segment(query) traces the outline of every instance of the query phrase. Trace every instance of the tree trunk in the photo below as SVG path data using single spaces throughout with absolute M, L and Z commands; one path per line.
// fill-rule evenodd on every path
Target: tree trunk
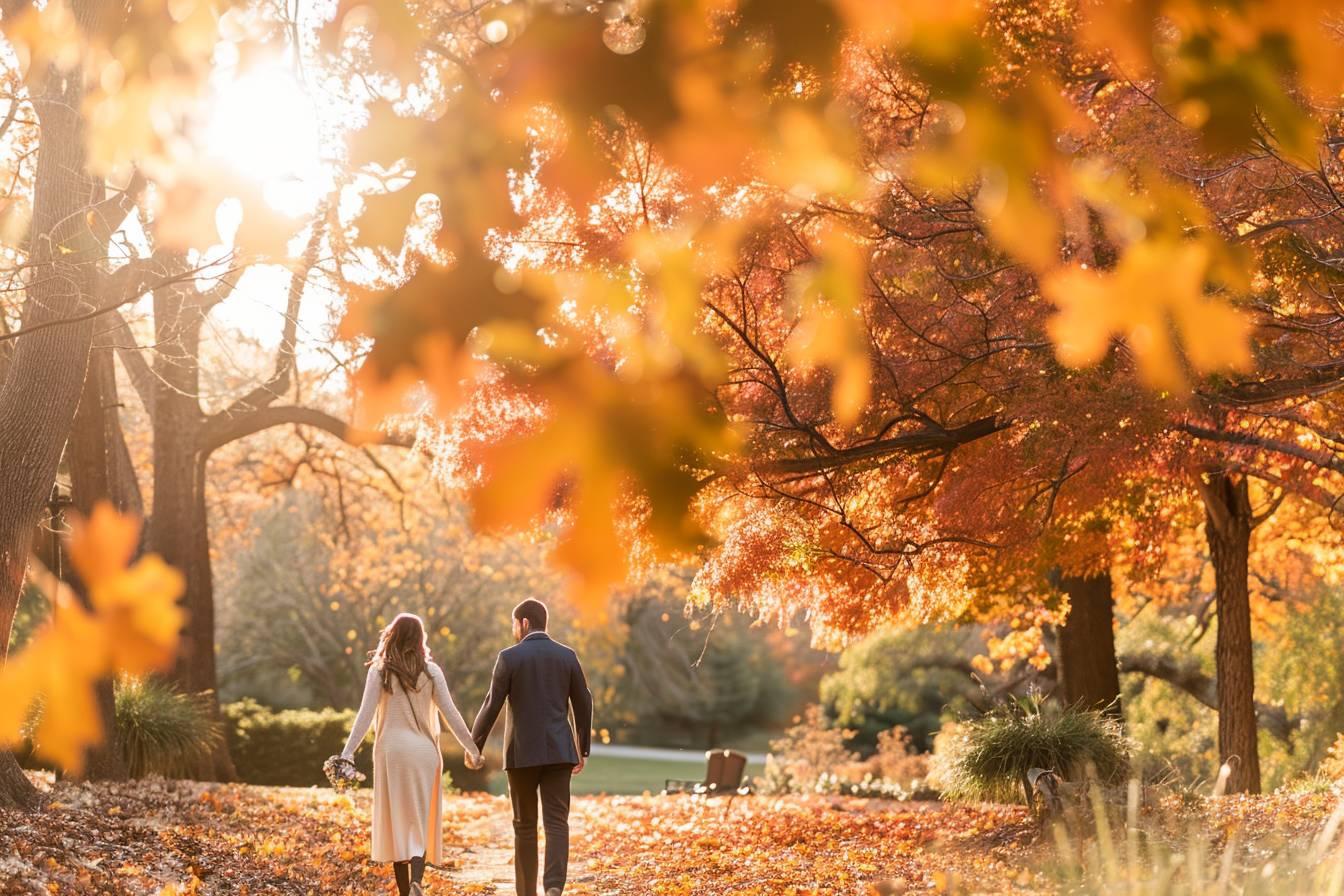
M 1058 576 L 1056 585 L 1069 596 L 1070 610 L 1065 623 L 1057 629 L 1059 694 L 1066 705 L 1079 705 L 1089 709 L 1103 709 L 1118 720 L 1122 719 L 1119 677 L 1115 643 L 1112 580 L 1109 571 L 1090 576 Z
M 155 465 L 154 520 L 168 523 L 155 528 L 154 549 L 183 574 L 186 582 L 183 602 L 188 614 L 182 649 L 172 678 L 183 691 L 202 695 L 213 718 L 222 723 L 223 718 L 218 701 L 213 582 L 209 545 L 208 512 L 205 491 L 205 457 L 196 451 L 188 452 L 184 440 L 172 439 L 164 458 L 166 466 Z M 232 781 L 238 777 L 226 740 L 221 737 L 212 756 L 192 771 L 193 777 L 203 780 Z M 156 432 L 155 457 L 160 458 L 160 438 Z M 197 431 L 191 430 L 183 434 L 191 438 Z
M 1254 686 L 1253 652 L 1248 585 L 1248 556 L 1253 521 L 1247 478 L 1221 471 L 1210 474 L 1202 490 L 1206 513 L 1206 536 L 1215 577 L 1217 614 L 1216 671 L 1219 712 L 1218 731 L 1220 761 L 1231 769 L 1226 784 L 1226 793 L 1259 793 L 1261 788 Z
M 80 73 L 51 70 L 31 96 L 41 133 L 28 246 L 31 272 L 26 287 L 20 336 L 15 341 L 0 396 L 0 562 L 0 658 L 7 655 L 12 623 L 24 580 L 33 533 L 42 516 L 80 396 L 93 329 L 93 320 L 58 324 L 92 308 L 90 289 L 97 263 L 106 256 L 106 240 L 93 227 L 94 182 L 87 173 L 84 154 L 85 134 L 81 116 L 84 76 Z M 37 795 L 11 755 L 0 753 L 0 804 L 32 805 Z M 75 0 L 71 10 L 81 24 L 97 30 L 104 12 L 117 8 L 103 0 Z
M 205 420 L 199 404 L 199 355 L 201 331 L 211 303 L 189 281 L 154 290 L 155 339 L 153 412 L 152 416 L 154 477 L 152 512 L 148 532 L 149 548 L 182 573 L 187 585 L 181 602 L 188 614 L 179 658 L 170 678 L 185 692 L 203 694 L 214 717 L 220 718 L 217 695 L 214 608 L 205 487 L 205 454 L 201 445 L 201 430 Z M 213 758 L 194 771 L 196 777 L 212 780 L 233 780 L 237 776 L 226 744 L 222 740 Z M 174 271 L 185 267 L 185 262 L 174 262 Z
M 152 375 L 139 377 L 151 392 L 146 401 L 152 419 L 154 468 L 153 508 L 149 526 L 150 547 L 183 574 L 187 582 L 183 601 L 188 617 L 174 680 L 184 691 L 207 694 L 211 710 L 219 718 L 214 601 L 206 488 L 207 467 L 211 453 L 222 445 L 272 426 L 298 424 L 318 427 L 346 440 L 350 430 L 343 422 L 313 408 L 273 406 L 290 388 L 295 368 L 300 307 L 309 272 L 319 263 L 327 216 L 323 208 L 316 216 L 304 255 L 303 273 L 292 273 L 275 369 L 270 378 L 222 410 L 207 417 L 200 405 L 200 345 L 202 329 L 210 309 L 227 296 L 232 287 L 223 282 L 203 292 L 196 289 L 193 278 L 154 290 L 155 348 Z M 201 777 L 229 780 L 237 776 L 226 746 L 222 744 L 208 767 L 199 771 Z M 188 270 L 186 259 L 180 256 L 161 259 L 172 273 Z M 392 437 L 387 443 L 410 444 L 404 437 Z
M 194 432 L 187 430 L 172 436 L 156 431 L 153 511 L 151 519 L 150 548 L 183 574 L 187 585 L 181 602 L 189 615 L 185 627 L 179 659 L 171 677 L 183 690 L 194 693 L 214 690 L 216 685 L 213 596 L 208 550 L 208 535 L 203 476 L 204 465 L 188 443 Z
M 139 510 L 139 489 L 133 478 L 129 482 L 124 479 L 127 469 L 119 460 L 127 451 L 117 412 L 115 373 L 111 346 L 98 345 L 92 354 L 66 454 L 66 463 L 71 479 L 73 508 L 86 518 L 100 501 L 108 501 L 121 512 L 134 512 Z M 97 701 L 105 736 L 102 743 L 91 749 L 85 769 L 86 779 L 125 781 L 128 776 L 115 716 L 114 681 L 109 678 L 97 683 Z M 89 607 L 88 593 L 72 570 L 64 570 L 64 576 L 82 601 Z
M 200 405 L 200 334 L 210 309 L 229 294 L 226 283 L 198 292 L 193 278 L 154 290 L 155 348 L 151 389 L 154 469 L 153 509 L 149 529 L 150 547 L 184 575 L 187 584 L 182 603 L 188 614 L 181 654 L 172 678 L 185 692 L 206 694 L 211 712 L 219 719 L 214 601 L 206 485 L 207 465 L 213 449 L 266 427 L 287 422 L 310 422 L 327 416 L 310 409 L 270 407 L 288 389 L 294 371 L 300 303 L 307 281 L 307 272 L 317 265 L 324 233 L 324 212 L 316 217 L 304 256 L 304 274 L 292 274 L 275 371 L 270 379 L 222 411 L 207 417 Z M 197 771 L 201 777 L 226 781 L 237 777 L 226 743 L 222 741 L 208 767 Z M 188 270 L 186 259 L 179 256 L 164 259 L 173 272 Z M 290 419 L 297 414 L 307 420 Z

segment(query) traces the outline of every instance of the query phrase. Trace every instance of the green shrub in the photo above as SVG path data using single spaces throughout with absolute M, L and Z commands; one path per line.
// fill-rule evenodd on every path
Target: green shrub
M 222 737 L 220 726 L 211 716 L 208 704 L 198 695 L 181 693 L 168 684 L 153 678 L 126 678 L 118 682 L 115 691 L 115 717 L 124 758 L 129 776 L 138 778 L 155 773 L 167 777 L 184 777 L 190 774 L 192 767 L 209 756 L 218 746 Z
M 1100 712 L 1051 705 L 1036 695 L 1005 703 L 980 717 L 963 723 L 939 760 L 938 781 L 945 796 L 969 800 L 1020 801 L 1026 797 L 1026 774 L 1033 768 L 1052 770 L 1067 780 L 1079 780 L 1090 769 L 1104 782 L 1119 782 L 1128 771 L 1130 745 L 1116 721 Z
M 39 695 L 23 724 L 20 730 L 21 739 L 14 749 L 14 755 L 21 767 L 29 770 L 59 772 L 58 766 L 48 760 L 39 757 L 36 752 L 36 745 L 33 739 L 36 727 L 40 719 L 44 699 Z
M 239 777 L 246 783 L 291 786 L 327 786 L 321 765 L 327 758 L 341 750 L 356 716 L 355 710 L 319 709 L 273 710 L 250 698 L 223 706 L 230 751 Z M 451 788 L 454 783 L 465 790 L 484 790 L 488 786 L 489 772 L 467 770 L 462 762 L 461 752 L 450 734 L 440 739 L 445 748 L 445 788 Z M 372 738 L 372 734 L 355 756 L 356 767 L 368 776 L 368 787 L 372 784 Z
M 982 638 L 977 628 L 952 626 L 945 628 L 927 626 L 912 630 L 881 629 L 847 647 L 838 660 L 838 669 L 825 675 L 820 684 L 820 700 L 835 723 L 858 732 L 849 745 L 865 752 L 876 747 L 878 735 L 898 725 L 905 728 L 917 750 L 926 752 L 944 719 L 972 709 L 964 695 L 965 673 L 947 667 L 945 659 L 981 650 Z
M 340 751 L 355 719 L 354 710 L 320 709 L 274 710 L 250 698 L 223 706 L 230 752 L 240 779 L 250 784 L 306 786 L 327 784 L 321 765 L 330 756 Z M 356 752 L 356 766 L 372 779 L 371 750 L 366 748 Z

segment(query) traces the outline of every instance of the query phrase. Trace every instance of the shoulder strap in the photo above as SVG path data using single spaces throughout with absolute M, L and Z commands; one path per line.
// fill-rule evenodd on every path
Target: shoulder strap
M 403 687 L 403 692 L 411 711 L 417 730 L 426 735 L 437 748 L 438 744 L 432 734 L 424 729 L 419 721 L 418 716 L 413 701 L 410 696 L 410 692 Z M 427 668 L 425 673 L 427 680 L 429 676 Z M 432 688 L 432 679 L 430 682 Z

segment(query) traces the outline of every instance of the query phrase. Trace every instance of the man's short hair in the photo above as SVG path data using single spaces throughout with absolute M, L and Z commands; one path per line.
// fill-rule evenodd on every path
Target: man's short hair
M 537 599 L 530 598 L 523 601 L 514 608 L 513 615 L 515 619 L 529 621 L 530 631 L 546 631 L 548 619 L 548 611 L 546 605 Z

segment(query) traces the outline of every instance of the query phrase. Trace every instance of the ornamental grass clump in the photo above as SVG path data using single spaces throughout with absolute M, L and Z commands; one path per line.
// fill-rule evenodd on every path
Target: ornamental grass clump
M 1117 721 L 1099 711 L 1054 705 L 1035 695 L 1002 704 L 980 717 L 964 722 L 944 755 L 939 757 L 939 778 L 944 796 L 955 799 L 1032 803 L 1029 773 L 1034 769 L 1048 770 L 1067 781 L 1079 781 L 1091 773 L 1105 783 L 1118 783 L 1128 773 L 1130 744 Z
M 133 779 L 156 773 L 165 777 L 183 777 L 188 775 L 194 765 L 209 757 L 222 741 L 222 726 L 213 718 L 205 699 L 199 695 L 181 693 L 169 685 L 153 678 L 124 678 L 117 683 L 115 691 L 115 711 L 117 728 L 128 773 Z

